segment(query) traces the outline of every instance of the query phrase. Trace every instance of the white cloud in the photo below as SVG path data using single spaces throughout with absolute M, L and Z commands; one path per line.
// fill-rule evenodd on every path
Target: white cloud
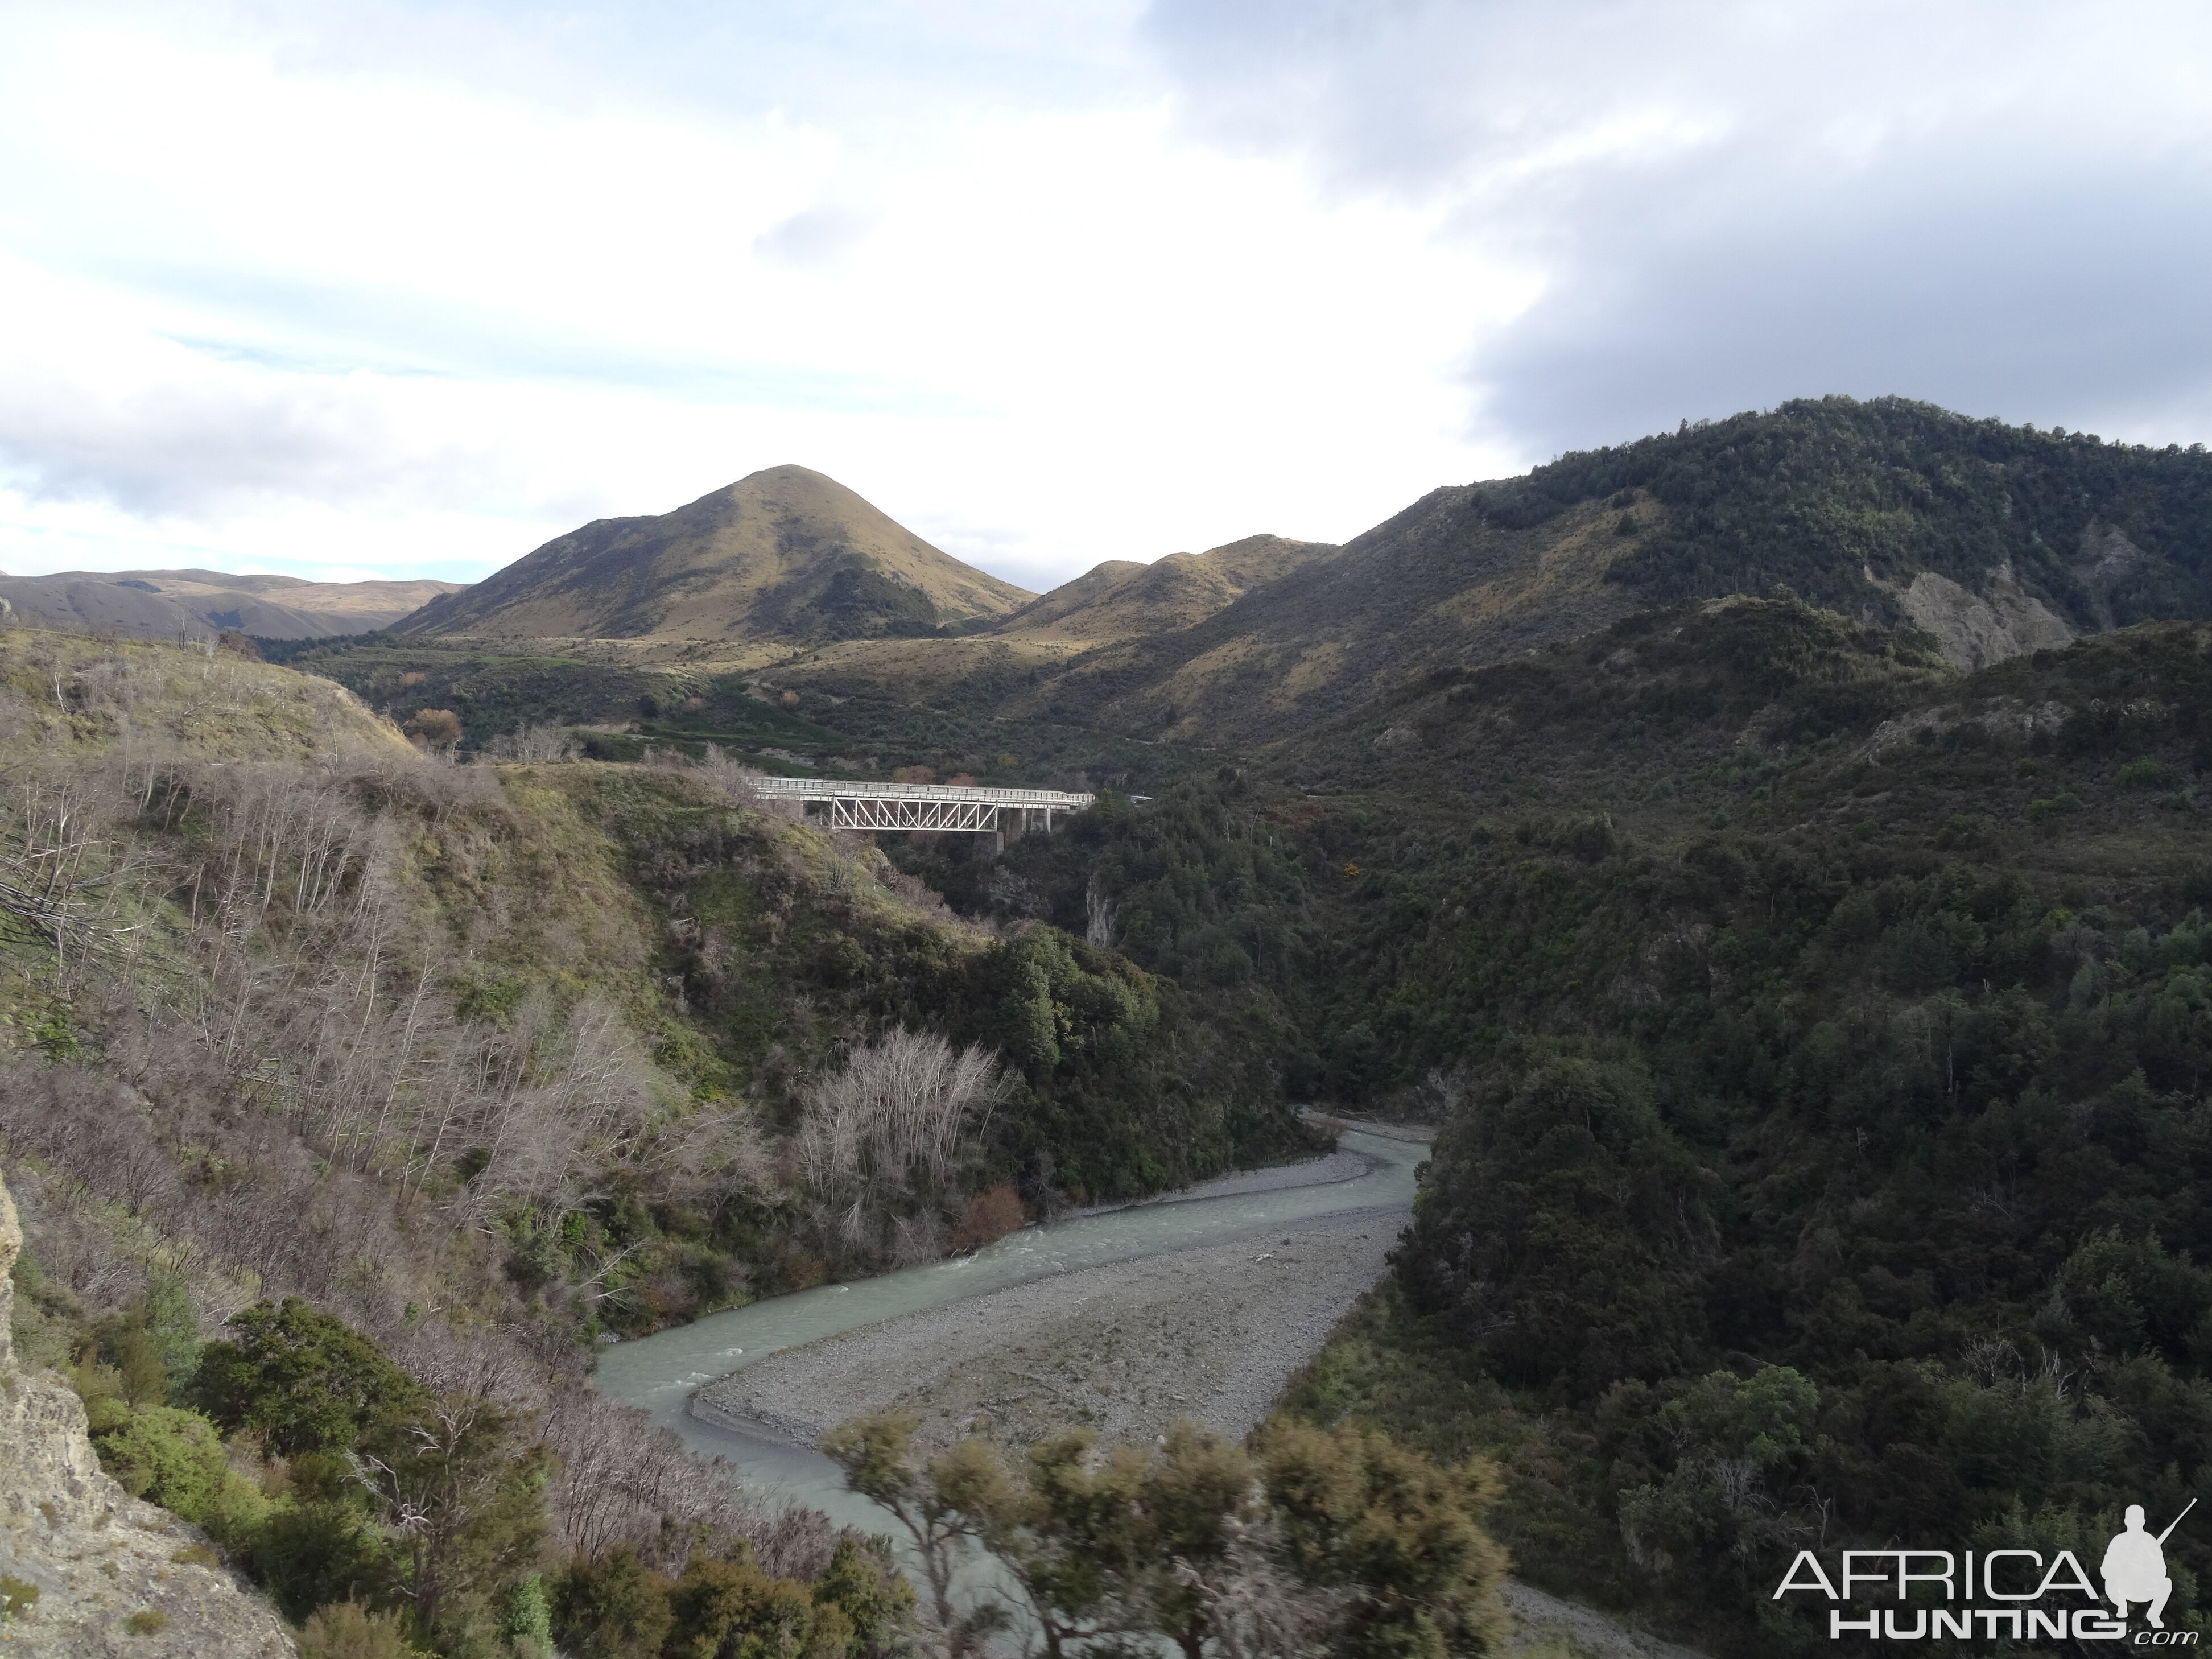
M 350 562 L 417 559 L 484 571 L 521 551 L 514 537 L 597 513 L 663 511 L 757 466 L 795 459 L 830 472 L 949 547 L 1039 586 L 1110 556 L 1148 557 L 1266 528 L 1341 537 L 1473 464 L 1442 343 L 1522 301 L 1514 280 L 1470 250 L 1437 247 L 1432 213 L 1367 203 L 1320 209 L 1294 169 L 1177 141 L 1155 98 L 1069 108 L 952 107 L 914 130 L 836 131 L 769 110 L 728 118 L 601 103 L 570 116 L 523 98 L 399 76 L 305 72 L 263 53 L 131 29 L 19 33 L 1 94 L 0 166 L 45 178 L 1 277 L 39 325 L 6 336 L 0 444 L 16 488 L 16 540 L 58 523 L 56 503 L 100 502 L 141 527 L 118 546 L 186 536 L 202 560 L 313 544 Z
M 760 466 L 795 460 L 828 471 L 951 550 L 1037 587 L 1108 557 L 1150 557 L 1257 531 L 1341 539 L 1441 483 L 1510 471 L 1553 451 L 1805 392 L 1906 391 L 1981 411 L 2187 439 L 2212 411 L 2212 336 L 2191 292 L 2209 237 L 2206 23 L 2180 6 L 1707 4 L 1160 0 L 1140 24 L 1131 3 L 625 8 L 264 1 L 184 9 L 125 3 L 15 6 L 0 25 L 0 564 L 240 562 L 478 575 L 588 516 L 663 511 Z
M 1375 197 L 1448 210 L 1459 234 L 1526 262 L 1540 291 L 1517 317 L 1472 332 L 1465 373 L 1482 431 L 1534 457 L 1802 394 L 1902 392 L 1968 410 L 2160 439 L 2200 437 L 2212 412 L 2212 339 L 2192 295 L 2212 247 L 2212 17 L 2172 3 L 1953 5 L 1740 0 L 1691 7 L 1587 0 L 1407 0 L 1376 9 L 1318 1 L 1158 0 L 1146 27 L 1178 80 L 1180 118 L 1194 134 L 1249 155 L 1291 156 L 1344 198 Z

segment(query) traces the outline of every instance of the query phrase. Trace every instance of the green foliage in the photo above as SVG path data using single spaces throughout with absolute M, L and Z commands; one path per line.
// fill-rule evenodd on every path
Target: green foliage
M 736 1659 L 831 1659 L 851 1650 L 854 1627 L 834 1603 L 817 1603 L 805 1584 L 767 1575 L 749 1560 L 730 1560 L 695 1554 L 669 1596 L 675 1627 L 661 1650 L 668 1659 L 718 1659 L 726 1653 Z
M 303 1624 L 298 1643 L 299 1659 L 413 1659 L 420 1651 L 407 1641 L 404 1619 L 397 1613 L 376 1612 L 351 1601 L 318 1608 Z
M 27 1614 L 34 1609 L 41 1591 L 36 1584 L 9 1576 L 0 1575 L 0 1620 L 12 1620 Z
M 411 1604 L 418 1627 L 434 1634 L 476 1605 L 508 1601 L 532 1576 L 545 1536 L 548 1453 L 528 1435 L 526 1424 L 489 1400 L 449 1395 L 425 1401 L 409 1413 L 381 1416 L 362 1436 L 354 1466 L 357 1480 L 370 1492 L 372 1523 L 385 1542 L 392 1588 Z
M 211 1423 L 195 1412 L 154 1405 L 133 1413 L 118 1426 L 94 1438 L 103 1467 L 127 1492 L 160 1504 L 188 1521 L 200 1522 L 216 1509 L 229 1469 L 224 1448 Z
M 550 1632 L 563 1651 L 580 1659 L 653 1659 L 653 1656 L 784 1655 L 807 1659 L 877 1659 L 900 1651 L 912 1623 L 914 1593 L 881 1551 L 848 1534 L 841 1539 L 828 1565 L 811 1585 L 767 1575 L 743 1552 L 733 1559 L 695 1552 L 680 1579 L 672 1579 L 641 1563 L 629 1546 L 618 1546 L 595 1561 L 580 1558 L 556 1577 L 550 1591 Z
M 670 1581 L 640 1561 L 633 1547 L 618 1546 L 595 1561 L 579 1557 L 556 1579 L 551 1599 L 553 1635 L 562 1649 L 581 1659 L 654 1659 L 674 1623 Z
M 383 1601 L 390 1583 L 381 1543 L 372 1525 L 367 1497 L 341 1454 L 310 1452 L 291 1459 L 286 1471 L 286 1488 L 242 1551 L 247 1569 L 289 1618 L 301 1620 L 326 1603 Z
M 167 1628 L 170 1622 L 167 1613 L 157 1607 L 132 1613 L 125 1621 L 125 1626 L 133 1635 L 151 1636 L 159 1634 Z
M 1291 1402 L 1326 1419 L 1376 1423 L 1440 1458 L 1482 1450 L 1507 1470 L 1498 1531 L 1537 1583 L 1670 1619 L 1720 1652 L 1790 1652 L 1804 1632 L 1773 1624 L 1761 1591 L 1809 1535 L 1838 1546 L 2093 1534 L 2130 1500 L 2174 1514 L 2193 1495 L 2209 1497 L 2212 1185 L 2199 1178 L 2203 1090 L 2212 1072 L 2212 971 L 2203 838 L 2167 791 L 2203 763 L 2212 641 L 2199 626 L 2142 629 L 1951 679 L 1859 645 L 1846 625 L 1788 605 L 1740 603 L 1643 618 L 1582 649 L 1443 681 L 1410 699 L 1446 722 L 1419 763 L 1511 799 L 1473 824 L 1449 799 L 1277 805 L 1270 817 L 1314 878 L 1316 963 L 1279 981 L 1328 1082 L 1351 1098 L 1444 1120 L 1393 1288 L 1300 1379 Z M 1591 859 L 1562 831 L 1605 804 L 1616 839 Z M 2168 1546 L 2176 1572 L 2202 1576 L 2212 1558 L 2185 1529 Z
M 99 1358 L 117 1371 L 121 1397 L 134 1407 L 164 1402 L 192 1375 L 200 1348 L 198 1320 L 182 1279 L 173 1273 L 157 1268 L 149 1275 L 145 1289 L 120 1315 L 98 1322 L 93 1328 L 93 1344 Z
M 1257 1444 L 1265 1489 L 1280 1523 L 1286 1563 L 1306 1583 L 1353 1590 L 1333 1633 L 1333 1650 L 1363 1659 L 1418 1658 L 1490 1652 L 1500 1632 L 1494 1591 L 1504 1571 L 1504 1556 L 1479 1525 L 1494 1495 L 1495 1471 L 1479 1462 L 1443 1469 L 1377 1434 L 1343 1424 L 1328 1432 L 1293 1420 L 1277 1419 L 1262 1431 Z
M 1048 1205 L 1057 1193 L 1131 1197 L 1205 1177 L 1230 1164 L 1299 1148 L 1304 1141 L 1262 1059 L 1213 1027 L 1206 1010 L 1125 957 L 1046 926 L 990 941 L 925 922 L 890 890 L 894 872 L 882 861 L 794 869 L 798 857 L 839 858 L 834 848 L 711 802 L 680 775 L 593 770 L 575 785 L 583 809 L 622 841 L 639 884 L 672 918 L 666 960 L 681 976 L 686 1005 L 711 1032 L 731 1081 L 769 1096 L 779 1117 L 796 1109 L 785 1090 L 835 1059 L 836 1042 L 884 1024 L 941 1030 L 957 1042 L 980 1042 L 1000 1054 L 1021 1078 L 1012 1099 L 995 1114 L 986 1178 L 1012 1180 L 1030 1202 Z M 811 1062 L 791 1077 L 791 1054 Z
M 886 1504 L 907 1525 L 930 1572 L 939 1626 L 956 1656 L 1006 1617 L 987 1602 L 957 1607 L 949 1571 L 964 1540 L 979 1543 L 1016 1589 L 1044 1652 L 1056 1656 L 1167 1638 L 1194 1659 L 1210 1649 L 1236 1652 L 1252 1641 L 1346 1656 L 1471 1656 L 1492 1651 L 1502 1628 L 1493 1595 L 1505 1561 L 1480 1523 L 1494 1495 L 1495 1471 L 1478 1461 L 1444 1469 L 1374 1433 L 1274 1420 L 1257 1439 L 1256 1456 L 1188 1423 L 1177 1423 L 1156 1447 L 1098 1448 L 1087 1430 L 1048 1437 L 1011 1468 L 992 1446 L 969 1438 L 925 1463 L 912 1451 L 913 1417 L 886 1413 L 842 1424 L 823 1443 L 853 1489 Z
M 549 1653 L 552 1640 L 551 1612 L 542 1575 L 534 1572 L 517 1584 L 507 1594 L 501 1622 L 502 1632 L 519 1651 L 536 1655 Z
M 296 1297 L 287 1297 L 281 1305 L 262 1303 L 234 1316 L 232 1339 L 206 1345 L 191 1389 L 194 1401 L 228 1432 L 248 1428 L 262 1432 L 271 1452 L 280 1455 L 348 1449 L 380 1416 L 404 1413 L 421 1398 L 422 1390 L 364 1336 Z
M 883 1538 L 864 1543 L 848 1533 L 840 1538 L 829 1564 L 812 1584 L 811 1595 L 818 1610 L 836 1610 L 850 1630 L 845 1650 L 849 1656 L 884 1656 L 897 1650 L 913 1624 L 915 1600 L 912 1587 L 892 1565 Z M 825 1634 L 835 1626 L 824 1617 L 823 1628 Z
M 1438 1142 L 1431 1181 L 1419 1195 L 1406 1277 L 1416 1306 L 1447 1320 L 1488 1370 L 1511 1382 L 1556 1389 L 1587 1401 L 1624 1376 L 1673 1375 L 1688 1364 L 1704 1345 L 1705 1301 L 1692 1263 L 1715 1233 L 1708 1206 L 1714 1183 L 1684 1152 L 1654 1107 L 1650 1081 L 1639 1065 L 1560 1057 L 1536 1060 L 1507 1089 L 1487 1091 L 1454 1115 Z
M 15 1290 L 10 1316 L 12 1351 L 20 1363 L 42 1364 L 57 1370 L 68 1367 L 78 1346 L 78 1334 L 84 1322 L 83 1310 L 67 1288 L 48 1279 L 40 1270 L 31 1249 L 27 1247 L 19 1253 L 9 1276 Z

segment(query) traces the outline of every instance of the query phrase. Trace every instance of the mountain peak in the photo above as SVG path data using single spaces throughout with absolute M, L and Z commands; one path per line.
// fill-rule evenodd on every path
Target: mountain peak
M 771 640 L 797 643 L 836 639 L 933 635 L 944 628 L 988 623 L 1016 609 L 1031 596 L 942 552 L 828 475 L 793 463 L 760 470 L 663 515 L 598 520 L 545 544 L 467 592 L 426 606 L 397 628 L 402 633 L 506 638 L 619 638 L 661 641 Z

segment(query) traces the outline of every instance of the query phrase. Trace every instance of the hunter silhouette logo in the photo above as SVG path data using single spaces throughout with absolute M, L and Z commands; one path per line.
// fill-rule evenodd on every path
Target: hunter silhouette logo
M 1802 1549 L 1772 1595 L 1774 1600 L 1806 1594 L 1826 1600 L 1831 1640 L 1856 1637 L 1894 1641 L 1969 1639 L 2118 1641 L 2132 1647 L 2195 1647 L 2197 1632 L 2167 1630 L 2163 1616 L 2174 1589 L 2162 1547 L 2197 1502 L 2193 1498 L 2162 1532 L 2151 1534 L 2142 1504 L 2127 1507 L 2123 1530 L 2112 1537 L 2100 1564 L 2101 1595 L 2074 1551 L 2015 1547 L 1965 1551 L 1899 1547 L 1841 1551 L 1833 1577 L 1814 1551 Z M 2147 1626 L 2130 1632 L 2130 1607 L 2142 1607 Z
M 2146 1512 L 2141 1504 L 2130 1505 L 2124 1515 L 2124 1530 L 2112 1538 L 2102 1561 L 2101 1574 L 2106 1594 L 2121 1620 L 2127 1619 L 2130 1602 L 2149 1602 L 2147 1620 L 2153 1629 L 2164 1629 L 2163 1612 L 2173 1586 L 2164 1565 L 2162 1545 L 2197 1501 L 2193 1499 L 2166 1529 L 2153 1538 L 2145 1531 Z

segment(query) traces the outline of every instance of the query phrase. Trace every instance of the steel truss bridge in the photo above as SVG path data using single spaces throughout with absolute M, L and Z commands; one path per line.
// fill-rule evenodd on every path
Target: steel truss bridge
M 1053 814 L 1083 811 L 1095 803 L 1091 793 L 1047 790 L 813 780 L 770 776 L 752 781 L 751 789 L 761 797 L 821 808 L 828 828 L 860 830 L 925 830 L 989 834 L 1014 839 L 1033 826 L 1051 831 Z M 1034 826 L 1033 814 L 1042 817 L 1041 826 Z

